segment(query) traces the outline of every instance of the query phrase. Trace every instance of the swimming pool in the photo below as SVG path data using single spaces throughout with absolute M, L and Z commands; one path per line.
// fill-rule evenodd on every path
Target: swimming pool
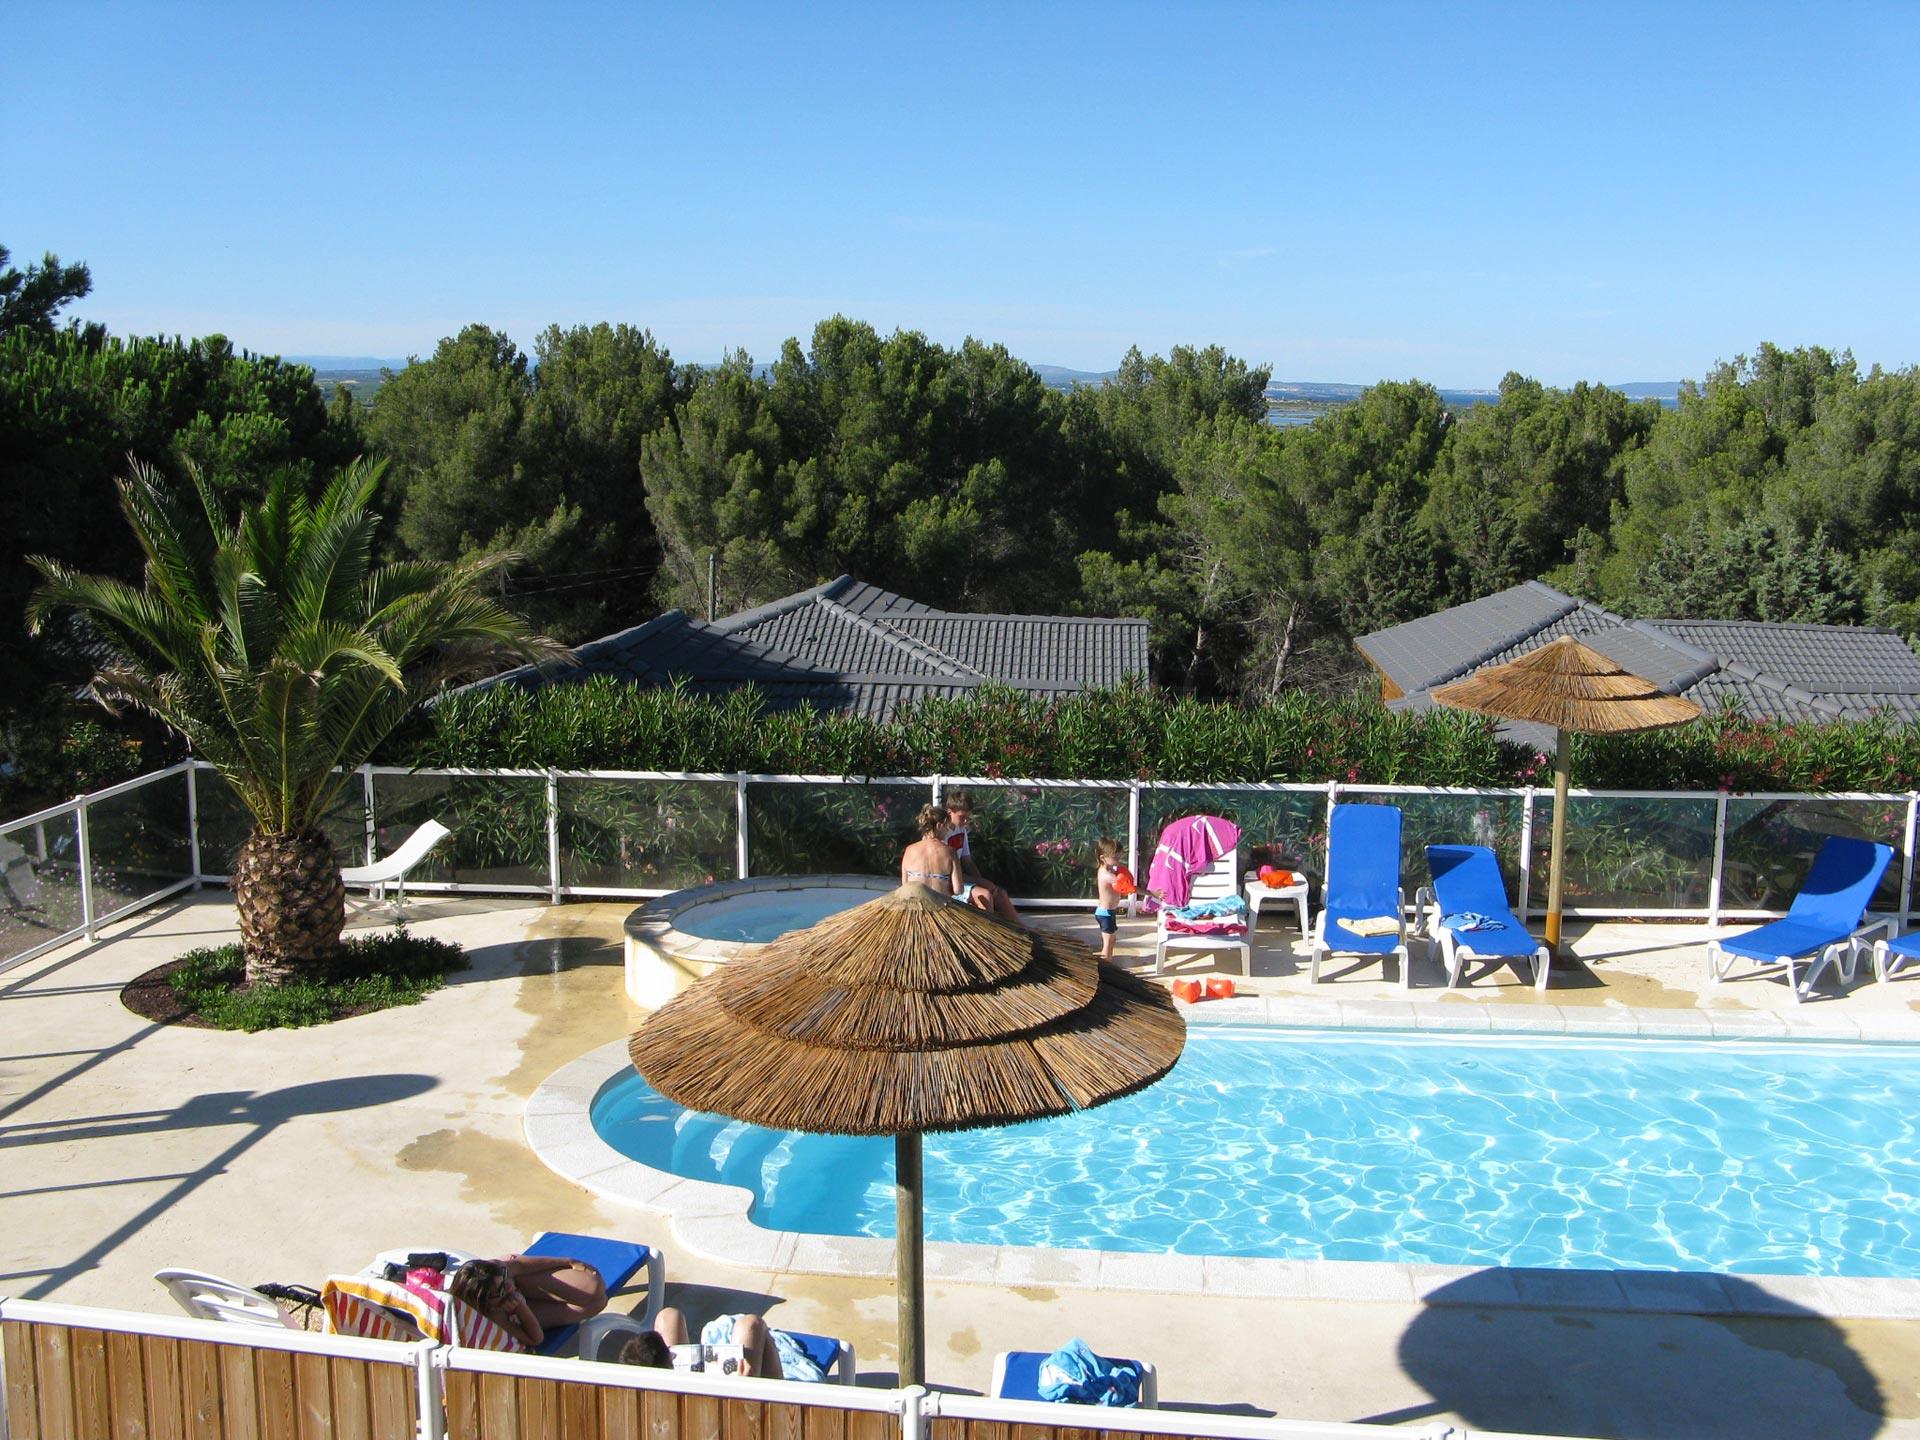
M 761 944 L 794 930 L 805 928 L 843 910 L 875 898 L 875 891 L 838 888 L 830 889 L 784 889 L 746 892 L 691 904 L 677 911 L 673 926 L 682 933 L 704 939 Z
M 1897 1048 L 1866 1044 L 1490 1038 L 1403 1033 L 1236 1029 L 1192 1031 L 1185 1059 L 1160 1085 L 1090 1113 L 994 1131 L 927 1137 L 925 1178 L 928 1239 L 1162 1253 L 1555 1268 L 1679 1269 L 1766 1274 L 1881 1276 L 1920 1275 L 1920 1138 L 1909 1115 L 1920 1064 Z M 603 1089 L 592 1107 L 593 1126 L 614 1149 L 651 1167 L 750 1190 L 755 1223 L 770 1229 L 877 1236 L 892 1235 L 891 1142 L 783 1134 L 680 1110 L 630 1074 Z

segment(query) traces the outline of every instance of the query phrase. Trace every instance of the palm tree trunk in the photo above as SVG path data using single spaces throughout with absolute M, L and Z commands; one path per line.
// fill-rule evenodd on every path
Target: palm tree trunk
M 316 828 L 272 836 L 256 829 L 237 853 L 231 880 L 239 919 L 248 985 L 320 977 L 338 954 L 344 922 L 344 887 L 332 842 Z

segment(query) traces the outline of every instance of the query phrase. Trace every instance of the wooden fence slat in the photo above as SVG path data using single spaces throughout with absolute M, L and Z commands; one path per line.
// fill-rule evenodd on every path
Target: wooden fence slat
M 228 1432 L 223 1428 L 223 1408 L 217 1347 L 209 1342 L 182 1342 L 181 1351 L 183 1405 L 188 1436 L 196 1437 L 220 1436 L 224 1440 Z
M 683 1421 L 678 1394 L 649 1391 L 641 1393 L 640 1408 L 644 1440 L 679 1440 Z
M 682 1423 L 681 1440 L 721 1440 L 722 1426 L 722 1403 L 717 1397 L 684 1395 L 682 1399 Z
M 298 1428 L 292 1353 L 265 1349 L 255 1352 L 255 1362 L 261 1433 L 262 1440 L 297 1440 Z
M 826 1407 L 806 1407 L 805 1432 L 806 1440 L 845 1440 L 847 1426 L 848 1412 Z
M 415 1378 L 411 1368 L 399 1364 L 379 1363 L 369 1365 L 369 1426 L 373 1440 L 410 1440 L 417 1428 L 414 1404 Z
M 768 1404 L 763 1422 L 763 1435 L 766 1440 L 804 1440 L 804 1407 L 794 1405 Z
M 517 1404 L 520 1435 L 531 1440 L 543 1440 L 546 1436 L 558 1436 L 558 1387 L 555 1382 L 522 1377 L 517 1383 Z
M 33 1339 L 39 1429 L 50 1440 L 58 1440 L 75 1434 L 73 1379 L 70 1360 L 71 1332 L 64 1326 L 41 1324 L 33 1326 Z
M 604 1432 L 600 1407 L 598 1403 L 599 1386 L 573 1382 L 558 1387 L 560 1433 L 568 1440 L 600 1440 Z
M 447 1429 L 450 1440 L 479 1440 L 481 1431 L 479 1414 L 478 1377 L 470 1372 L 450 1371 L 445 1374 L 442 1397 L 447 1419 Z
M 951 1417 L 936 1417 L 928 1424 L 929 1440 L 970 1440 L 968 1433 L 969 1422 Z
M 139 1336 L 117 1332 L 109 1332 L 106 1345 L 110 1392 L 111 1434 L 117 1440 L 147 1440 L 149 1432 L 146 1411 L 143 1350 Z
M 1016 1424 L 1010 1427 L 1010 1440 L 1054 1440 L 1056 1427 L 1040 1425 Z
M 875 1412 L 860 1411 L 847 1413 L 847 1440 L 888 1440 L 899 1430 L 899 1421 L 895 1415 Z
M 293 1369 L 295 1401 L 296 1434 L 302 1440 L 331 1440 L 333 1429 L 333 1413 L 328 1361 L 326 1356 L 295 1353 Z
M 189 1440 L 185 1419 L 179 1342 L 161 1336 L 142 1336 L 141 1341 L 148 1430 L 152 1440 Z
M 643 1440 L 642 1412 L 642 1392 L 625 1388 L 603 1387 L 598 1392 L 601 1440 Z
M 0 1344 L 4 1344 L 6 1361 L 7 1407 L 14 1440 L 42 1440 L 34 1397 L 36 1390 L 36 1359 L 31 1326 L 25 1322 L 8 1321 L 0 1324 Z
M 365 1359 L 335 1356 L 329 1357 L 328 1366 L 334 1427 L 332 1433 L 334 1440 L 370 1440 L 369 1417 L 368 1372 L 374 1363 Z
M 90 1437 L 110 1435 L 111 1430 L 111 1396 L 107 1368 L 105 1332 L 89 1329 L 73 1331 L 70 1361 L 72 1369 L 77 1435 Z
M 518 1413 L 514 1379 L 504 1376 L 484 1374 L 479 1377 L 479 1394 L 480 1440 L 519 1440 Z M 544 1440 L 544 1437 L 528 1437 L 528 1440 Z
M 729 1398 L 723 1406 L 722 1425 L 724 1440 L 761 1440 L 764 1407 L 758 1401 L 738 1400 Z
M 258 1392 L 251 1348 L 234 1344 L 223 1344 L 217 1347 L 217 1363 L 220 1379 L 222 1410 L 226 1428 L 222 1440 L 259 1440 L 260 1422 Z

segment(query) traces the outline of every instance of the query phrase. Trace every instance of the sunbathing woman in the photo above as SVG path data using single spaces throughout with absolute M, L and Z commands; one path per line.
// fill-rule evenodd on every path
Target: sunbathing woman
M 565 1258 L 511 1255 L 498 1260 L 469 1260 L 453 1269 L 446 1277 L 446 1293 L 478 1310 L 520 1340 L 530 1351 L 542 1344 L 547 1330 L 578 1323 L 602 1312 L 608 1300 L 599 1272 L 582 1262 Z
M 947 815 L 943 809 L 928 804 L 920 810 L 916 819 L 920 838 L 905 848 L 901 862 L 901 883 L 920 883 L 940 894 L 955 898 L 968 899 L 968 889 L 958 852 L 946 843 Z
M 760 1316 L 745 1313 L 719 1316 L 701 1329 L 701 1345 L 739 1345 L 743 1351 L 741 1375 L 817 1382 L 825 1379 L 825 1373 L 792 1336 L 765 1324 Z M 663 1307 L 655 1320 L 653 1329 L 629 1339 L 617 1356 L 621 1363 L 667 1369 L 672 1364 L 672 1348 L 690 1343 L 687 1323 L 683 1314 L 673 1306 Z

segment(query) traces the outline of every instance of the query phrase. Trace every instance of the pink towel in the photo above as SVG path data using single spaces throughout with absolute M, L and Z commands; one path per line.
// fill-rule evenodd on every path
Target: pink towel
M 1193 876 L 1236 848 L 1240 835 L 1238 826 L 1222 817 L 1201 815 L 1182 818 L 1164 827 L 1150 867 L 1148 882 L 1149 908 L 1159 905 L 1178 908 L 1190 899 Z

